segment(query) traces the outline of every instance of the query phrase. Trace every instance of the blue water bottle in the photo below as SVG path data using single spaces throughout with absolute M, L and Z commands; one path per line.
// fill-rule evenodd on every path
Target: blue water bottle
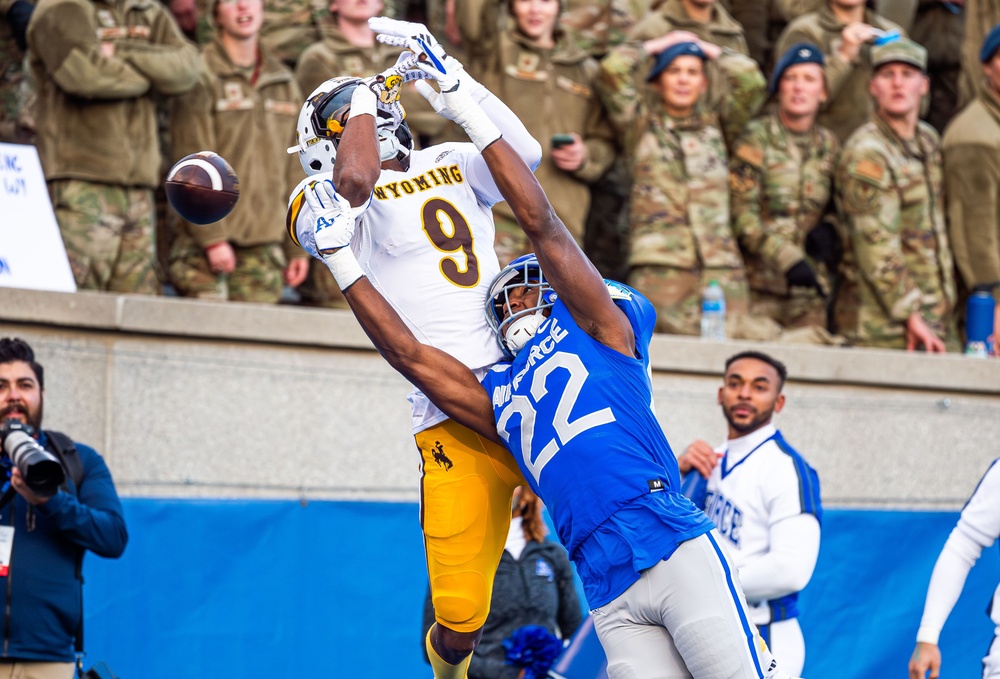
M 995 301 L 990 292 L 983 290 L 976 290 L 969 298 L 967 303 L 965 355 L 985 358 L 991 355 L 993 348 L 989 338 L 994 333 Z

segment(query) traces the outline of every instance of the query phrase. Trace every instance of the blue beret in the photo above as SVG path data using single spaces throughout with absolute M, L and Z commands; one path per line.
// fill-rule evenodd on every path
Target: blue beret
M 808 63 L 815 63 L 822 67 L 825 65 L 824 54 L 815 46 L 808 43 L 797 43 L 789 48 L 782 56 L 776 65 L 767 89 L 772 95 L 777 91 L 780 80 L 785 70 L 794 65 Z
M 991 60 L 1000 47 L 1000 23 L 990 31 L 985 39 L 980 52 L 980 59 L 981 63 L 985 63 Z
M 705 61 L 708 57 L 696 43 L 692 42 L 681 42 L 672 45 L 658 54 L 656 60 L 647 77 L 647 82 L 652 81 L 675 60 L 678 56 L 695 56 Z

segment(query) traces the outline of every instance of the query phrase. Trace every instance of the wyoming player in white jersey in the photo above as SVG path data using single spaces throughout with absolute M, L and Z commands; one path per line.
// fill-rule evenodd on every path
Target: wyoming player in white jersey
M 787 374 L 784 365 L 766 354 L 751 351 L 738 354 L 727 360 L 724 382 L 717 397 L 728 423 L 728 441 L 714 449 L 704 441 L 695 441 L 678 460 L 681 471 L 686 473 L 683 482 L 684 492 L 713 520 L 733 556 L 753 620 L 783 670 L 795 676 L 801 674 L 806 651 L 798 620 L 798 594 L 810 580 L 819 554 L 821 517 L 820 488 L 817 474 L 785 440 L 770 420 L 785 405 L 781 390 Z
M 335 78 L 320 86 L 307 101 L 300 116 L 297 152 L 309 177 L 298 186 L 289 201 L 288 234 L 315 257 L 317 229 L 324 228 L 323 210 L 334 200 L 347 200 L 359 213 L 353 251 L 366 276 L 390 303 L 420 341 L 449 353 L 481 375 L 502 356 L 482 311 L 488 286 L 500 269 L 494 250 L 494 228 L 491 207 L 503 199 L 479 151 L 473 143 L 449 143 L 414 152 L 406 123 L 392 117 L 379 105 L 369 85 L 374 79 Z M 413 433 L 422 457 L 421 516 L 436 623 L 427 635 L 426 646 L 437 679 L 463 678 L 488 613 L 494 575 L 507 538 L 513 488 L 525 482 L 509 451 L 447 418 L 419 390 L 411 394 Z M 513 113 L 499 99 L 463 72 L 460 80 L 530 168 L 538 166 L 542 150 Z M 368 22 L 384 42 L 410 47 L 443 61 L 442 67 L 462 71 L 460 63 L 444 55 L 423 26 L 379 18 Z M 389 83 L 393 74 L 378 76 Z
M 917 636 L 917 643 L 909 664 L 910 679 L 938 678 L 941 665 L 941 655 L 938 642 L 942 628 L 959 598 L 969 572 L 984 550 L 990 548 L 1000 535 L 1000 460 L 994 460 L 962 511 L 958 522 L 944 545 L 933 570 L 926 597 L 925 605 Z M 988 609 L 997 632 L 986 656 L 983 660 L 983 679 L 1000 679 L 1000 587 L 998 585 Z

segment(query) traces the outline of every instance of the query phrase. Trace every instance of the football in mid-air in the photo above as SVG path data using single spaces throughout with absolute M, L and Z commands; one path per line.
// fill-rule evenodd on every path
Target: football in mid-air
M 186 156 L 178 161 L 168 172 L 165 184 L 165 190 L 168 201 L 181 217 L 192 223 L 202 225 L 219 221 L 229 214 L 239 198 L 239 181 L 231 165 L 222 157 L 212 151 L 203 151 Z

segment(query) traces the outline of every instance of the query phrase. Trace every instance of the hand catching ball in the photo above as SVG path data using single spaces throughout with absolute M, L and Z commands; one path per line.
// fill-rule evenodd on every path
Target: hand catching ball
M 165 184 L 165 190 L 168 201 L 180 216 L 189 222 L 201 225 L 209 224 L 221 220 L 231 212 L 239 197 L 239 181 L 233 169 L 226 160 L 214 152 L 204 151 L 186 156 L 176 163 L 168 173 Z

